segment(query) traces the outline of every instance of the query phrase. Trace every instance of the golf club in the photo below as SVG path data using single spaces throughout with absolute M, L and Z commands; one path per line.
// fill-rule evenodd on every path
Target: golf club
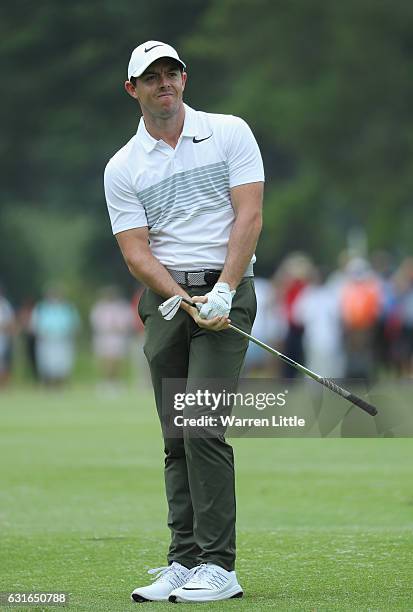
M 339 386 L 331 380 L 319 375 L 280 352 L 259 340 L 230 323 L 229 328 L 241 335 L 247 338 L 252 342 L 276 356 L 293 367 L 321 384 L 332 391 L 360 408 L 372 416 L 377 415 L 377 409 L 373 406 L 361 398 L 347 390 Z M 158 309 L 162 316 L 166 320 L 171 320 L 175 315 L 180 307 L 182 301 L 188 305 L 196 307 L 200 310 L 201 304 L 197 304 L 179 295 L 177 295 L 170 298 L 161 304 Z

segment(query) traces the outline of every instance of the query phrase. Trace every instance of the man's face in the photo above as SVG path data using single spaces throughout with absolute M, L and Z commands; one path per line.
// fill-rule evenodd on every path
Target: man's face
M 173 116 L 178 112 L 182 102 L 182 96 L 186 81 L 187 75 L 179 70 L 177 63 L 166 58 L 162 58 L 152 63 L 141 76 L 137 78 L 135 88 L 130 82 L 126 82 L 125 87 L 129 94 L 136 98 L 141 106 L 142 110 L 157 118 L 166 119 Z

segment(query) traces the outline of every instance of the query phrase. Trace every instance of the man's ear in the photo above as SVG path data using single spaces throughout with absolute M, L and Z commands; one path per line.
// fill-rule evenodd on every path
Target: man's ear
M 137 94 L 136 89 L 132 82 L 128 80 L 124 82 L 124 87 L 127 93 L 132 97 L 136 99 L 137 99 Z
M 183 89 L 184 91 L 187 80 L 187 74 L 186 72 L 182 72 L 182 77 Z

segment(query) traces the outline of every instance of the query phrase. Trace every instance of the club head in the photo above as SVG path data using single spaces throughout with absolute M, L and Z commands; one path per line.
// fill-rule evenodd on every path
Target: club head
M 158 310 L 162 316 L 166 320 L 171 320 L 176 314 L 179 309 L 180 305 L 182 301 L 182 296 L 177 295 L 173 296 L 158 306 Z

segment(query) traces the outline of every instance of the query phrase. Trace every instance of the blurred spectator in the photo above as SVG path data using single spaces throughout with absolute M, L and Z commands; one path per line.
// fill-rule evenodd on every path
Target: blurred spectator
M 35 336 L 35 349 L 38 371 L 41 381 L 48 385 L 56 385 L 65 382 L 71 375 L 74 363 L 75 343 L 75 336 L 80 326 L 80 319 L 76 308 L 64 299 L 61 287 L 54 286 L 49 288 L 46 292 L 43 300 L 34 307 L 31 320 L 31 327 Z
M 393 355 L 394 344 L 399 333 L 400 329 L 400 320 L 398 310 L 398 300 L 392 276 L 394 271 L 394 267 L 393 258 L 391 254 L 385 251 L 377 251 L 372 254 L 371 259 L 372 267 L 377 276 L 378 281 L 380 285 L 381 299 L 381 307 L 378 320 L 376 326 L 376 330 L 374 348 L 378 363 L 388 371 L 394 370 L 395 366 Z
M 352 256 L 347 248 L 339 253 L 337 260 L 337 268 L 331 272 L 328 276 L 326 280 L 331 290 L 335 290 L 338 296 L 341 292 L 342 288 L 347 279 L 347 275 L 346 268 Z
M 0 288 L 0 387 L 4 386 L 8 381 L 10 377 L 12 358 L 12 350 L 13 346 L 12 341 L 15 330 L 15 318 L 13 309 L 10 303 L 5 297 L 1 285 Z
M 286 322 L 283 317 L 280 306 L 277 302 L 277 296 L 273 285 L 270 280 L 258 277 L 254 277 L 254 281 L 257 303 L 257 312 L 255 321 L 251 332 L 253 336 L 266 343 L 272 346 L 279 346 L 285 335 L 287 327 Z M 244 370 L 244 375 L 248 375 L 252 372 L 259 372 L 263 373 L 267 372 L 270 377 L 274 370 L 274 359 L 264 350 L 250 341 L 246 356 Z
M 144 334 L 145 328 L 138 312 L 138 308 L 139 302 L 145 289 L 145 286 L 139 286 L 133 295 L 131 303 L 132 307 L 135 333 L 135 349 L 133 352 L 134 362 L 136 366 L 138 378 L 138 384 L 143 388 L 150 387 L 151 380 L 149 366 L 144 354 L 144 343 L 145 339 Z
M 279 291 L 282 306 L 287 324 L 287 330 L 284 342 L 283 350 L 291 359 L 303 364 L 304 358 L 302 339 L 303 333 L 303 325 L 295 319 L 294 312 L 294 304 L 300 294 L 313 278 L 315 273 L 314 265 L 308 256 L 302 253 L 296 252 L 288 256 L 282 263 L 276 273 L 275 278 L 275 284 Z M 298 371 L 294 368 L 286 363 L 282 362 L 282 375 L 287 378 L 293 378 L 298 375 Z
M 322 284 L 321 273 L 316 273 L 313 282 L 303 289 L 294 303 L 293 312 L 294 320 L 304 327 L 303 340 L 305 363 L 309 369 L 323 376 L 333 378 L 340 378 L 344 376 L 345 362 L 339 304 L 339 297 L 335 285 L 328 283 Z
M 400 376 L 413 376 L 413 258 L 407 257 L 400 265 L 393 278 L 394 287 L 396 295 L 396 306 L 394 309 L 392 321 L 393 337 L 393 347 L 392 356 Z
M 121 296 L 117 287 L 111 286 L 101 290 L 99 299 L 92 308 L 90 315 L 90 322 L 93 333 L 93 347 L 95 355 L 99 361 L 101 373 L 106 389 L 115 392 L 119 389 L 120 383 L 122 366 L 128 353 L 130 335 L 134 325 L 133 311 L 130 304 Z
M 346 266 L 347 279 L 343 285 L 341 293 L 341 315 L 343 324 L 346 355 L 346 377 L 351 378 L 368 380 L 373 377 L 377 364 L 374 352 L 374 344 L 376 326 L 379 320 L 382 302 L 381 287 L 378 279 L 367 260 L 356 256 Z
M 23 303 L 20 307 L 17 313 L 17 317 L 20 334 L 22 335 L 23 347 L 26 359 L 31 375 L 34 380 L 38 380 L 38 370 L 36 358 L 36 336 L 32 327 L 32 316 L 35 304 L 34 300 L 29 297 Z

